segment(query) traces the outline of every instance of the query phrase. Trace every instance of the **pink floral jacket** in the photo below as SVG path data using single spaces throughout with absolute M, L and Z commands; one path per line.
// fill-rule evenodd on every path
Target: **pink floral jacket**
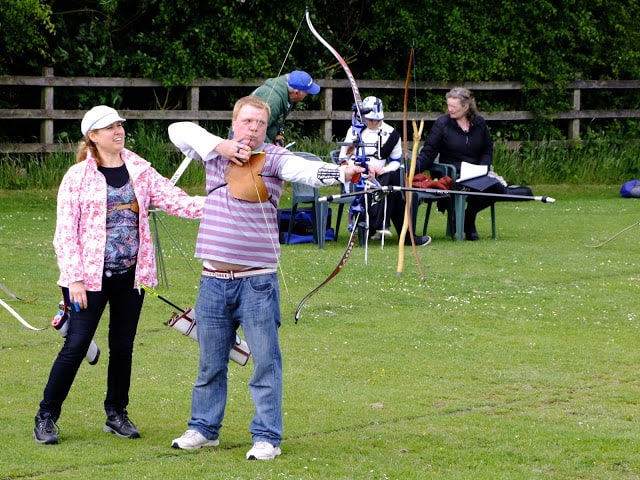
M 95 159 L 89 155 L 86 160 L 72 166 L 65 175 L 59 188 L 57 203 L 57 222 L 53 243 L 60 272 L 58 285 L 68 287 L 71 282 L 83 281 L 88 291 L 101 291 L 106 241 L 106 209 L 107 186 L 104 176 L 98 171 Z M 149 209 L 151 205 L 173 215 L 189 218 L 201 218 L 205 197 L 190 196 L 156 171 L 150 163 L 131 151 L 123 149 L 121 154 L 132 181 L 139 207 L 139 245 L 134 288 L 139 283 L 152 287 L 157 285 L 157 277 L 155 255 L 149 223 Z

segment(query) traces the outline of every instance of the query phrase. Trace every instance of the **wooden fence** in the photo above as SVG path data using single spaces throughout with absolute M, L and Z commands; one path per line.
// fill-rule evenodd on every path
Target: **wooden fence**
M 163 88 L 161 82 L 148 79 L 100 77 L 56 77 L 51 68 L 45 68 L 42 76 L 0 76 L 0 86 L 32 87 L 39 90 L 33 94 L 40 96 L 40 108 L 0 109 L 0 120 L 37 120 L 41 122 L 39 143 L 0 143 L 0 153 L 48 152 L 73 149 L 72 145 L 55 143 L 55 122 L 61 120 L 80 120 L 86 110 L 56 109 L 54 105 L 55 88 L 70 87 L 83 89 L 98 88 Z M 166 120 L 176 121 L 231 120 L 231 110 L 200 110 L 200 93 L 202 88 L 243 88 L 248 93 L 263 82 L 262 80 L 242 81 L 232 79 L 196 80 L 187 87 L 187 109 L 145 110 L 119 110 L 126 119 Z M 573 109 L 565 112 L 557 112 L 547 116 L 552 119 L 568 121 L 567 139 L 579 138 L 580 120 L 623 118 L 640 118 L 640 109 L 620 110 L 581 110 L 581 92 L 587 90 L 640 89 L 640 80 L 620 81 L 598 81 L 582 80 L 573 82 L 566 87 L 573 93 Z M 350 82 L 346 79 L 316 79 L 321 88 L 321 110 L 299 110 L 291 113 L 288 120 L 312 120 L 321 122 L 323 135 L 327 141 L 332 141 L 334 136 L 333 121 L 350 121 L 351 110 L 334 110 L 334 91 L 342 89 L 351 90 Z M 475 83 L 468 82 L 461 85 L 474 91 L 518 91 L 523 89 L 523 84 L 518 82 L 497 82 Z M 496 111 L 481 113 L 489 121 L 520 121 L 534 119 L 534 114 L 529 111 Z M 404 81 L 370 80 L 361 80 L 357 82 L 361 91 L 404 90 Z M 426 91 L 447 91 L 458 84 L 431 82 L 418 82 L 411 87 L 419 93 Z M 385 111 L 385 118 L 391 121 L 401 121 L 404 113 L 397 111 Z M 443 112 L 419 112 L 417 116 L 426 120 L 435 120 Z

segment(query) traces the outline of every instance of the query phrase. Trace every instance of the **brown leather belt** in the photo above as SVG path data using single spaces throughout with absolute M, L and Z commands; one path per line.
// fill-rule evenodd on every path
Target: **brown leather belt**
M 244 270 L 214 270 L 203 268 L 202 275 L 219 279 L 227 280 L 231 280 L 253 276 L 270 274 L 278 272 L 276 268 L 263 268 L 258 267 Z

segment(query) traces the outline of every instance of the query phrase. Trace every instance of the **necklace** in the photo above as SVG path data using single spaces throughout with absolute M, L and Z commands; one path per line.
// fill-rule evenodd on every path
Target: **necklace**
M 469 120 L 463 119 L 459 119 L 461 120 L 457 120 L 457 122 L 459 126 L 463 131 L 463 132 L 468 133 L 470 125 L 468 121 Z

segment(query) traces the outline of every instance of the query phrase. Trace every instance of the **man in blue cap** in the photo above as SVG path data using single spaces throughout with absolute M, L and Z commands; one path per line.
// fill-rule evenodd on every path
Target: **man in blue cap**
M 258 96 L 265 100 L 269 105 L 271 110 L 267 131 L 266 142 L 271 143 L 271 142 L 284 147 L 284 121 L 294 107 L 296 103 L 301 101 L 309 94 L 316 95 L 320 90 L 320 86 L 313 82 L 312 78 L 307 72 L 296 70 L 284 75 L 273 78 L 267 79 L 263 85 L 254 90 L 251 94 Z

